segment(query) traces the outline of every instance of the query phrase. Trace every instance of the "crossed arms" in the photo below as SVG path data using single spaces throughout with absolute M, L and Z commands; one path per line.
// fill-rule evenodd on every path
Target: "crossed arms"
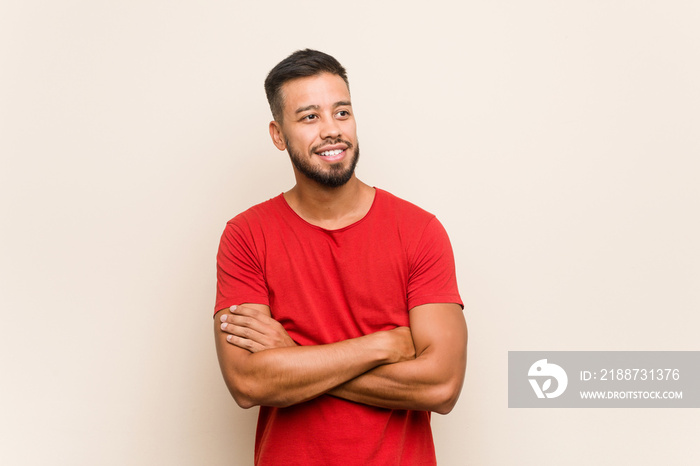
M 458 304 L 438 303 L 417 306 L 410 310 L 410 328 L 400 327 L 326 345 L 298 346 L 279 323 L 270 317 L 270 307 L 259 304 L 246 304 L 220 310 L 215 316 L 214 327 L 218 358 L 225 382 L 238 405 L 247 408 L 258 405 L 284 407 L 303 402 L 325 394 L 368 405 L 394 409 L 426 410 L 446 414 L 453 408 L 461 391 L 466 367 L 467 328 L 461 308 Z

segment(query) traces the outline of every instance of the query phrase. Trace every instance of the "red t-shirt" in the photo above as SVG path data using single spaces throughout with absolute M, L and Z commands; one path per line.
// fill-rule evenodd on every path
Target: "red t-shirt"
M 249 209 L 229 221 L 222 236 L 217 261 L 217 289 L 216 310 L 247 302 L 270 305 L 272 315 L 299 345 L 327 344 L 409 324 L 409 309 L 428 303 L 461 303 L 457 287 L 452 249 L 446 232 L 435 216 L 378 188 L 375 198 L 368 213 L 357 222 L 338 230 L 327 230 L 308 223 L 296 214 L 281 195 Z M 287 408 L 260 407 L 255 449 L 256 465 L 424 465 L 435 464 L 429 412 L 378 408 L 323 395 L 315 399 Z

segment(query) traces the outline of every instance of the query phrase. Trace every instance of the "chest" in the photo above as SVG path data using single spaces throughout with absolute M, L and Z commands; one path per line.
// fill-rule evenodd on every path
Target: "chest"
M 271 241 L 266 244 L 264 267 L 273 317 L 282 323 L 293 338 L 302 344 L 328 343 L 408 324 L 407 297 L 408 259 L 400 237 L 385 231 L 359 230 L 352 232 L 337 232 L 315 231 L 304 234 L 286 234 L 281 241 Z

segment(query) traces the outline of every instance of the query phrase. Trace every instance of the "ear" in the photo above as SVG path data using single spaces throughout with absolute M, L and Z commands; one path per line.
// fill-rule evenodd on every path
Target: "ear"
M 281 125 L 277 122 L 273 120 L 269 124 L 269 131 L 274 145 L 281 151 L 285 150 L 286 146 L 285 139 L 282 132 Z

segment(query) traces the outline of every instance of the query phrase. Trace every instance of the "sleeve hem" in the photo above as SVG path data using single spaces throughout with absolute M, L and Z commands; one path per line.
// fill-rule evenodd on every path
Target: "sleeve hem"
M 409 310 L 420 305 L 438 303 L 451 303 L 458 304 L 464 310 L 464 305 L 459 295 L 449 294 L 444 295 L 435 295 L 423 296 L 419 297 L 409 300 L 408 307 Z
M 269 297 L 260 295 L 255 297 L 249 297 L 242 299 L 235 300 L 229 299 L 222 300 L 216 303 L 214 312 L 213 316 L 214 315 L 221 310 L 228 308 L 234 305 L 238 305 L 242 303 L 254 303 L 269 306 Z

